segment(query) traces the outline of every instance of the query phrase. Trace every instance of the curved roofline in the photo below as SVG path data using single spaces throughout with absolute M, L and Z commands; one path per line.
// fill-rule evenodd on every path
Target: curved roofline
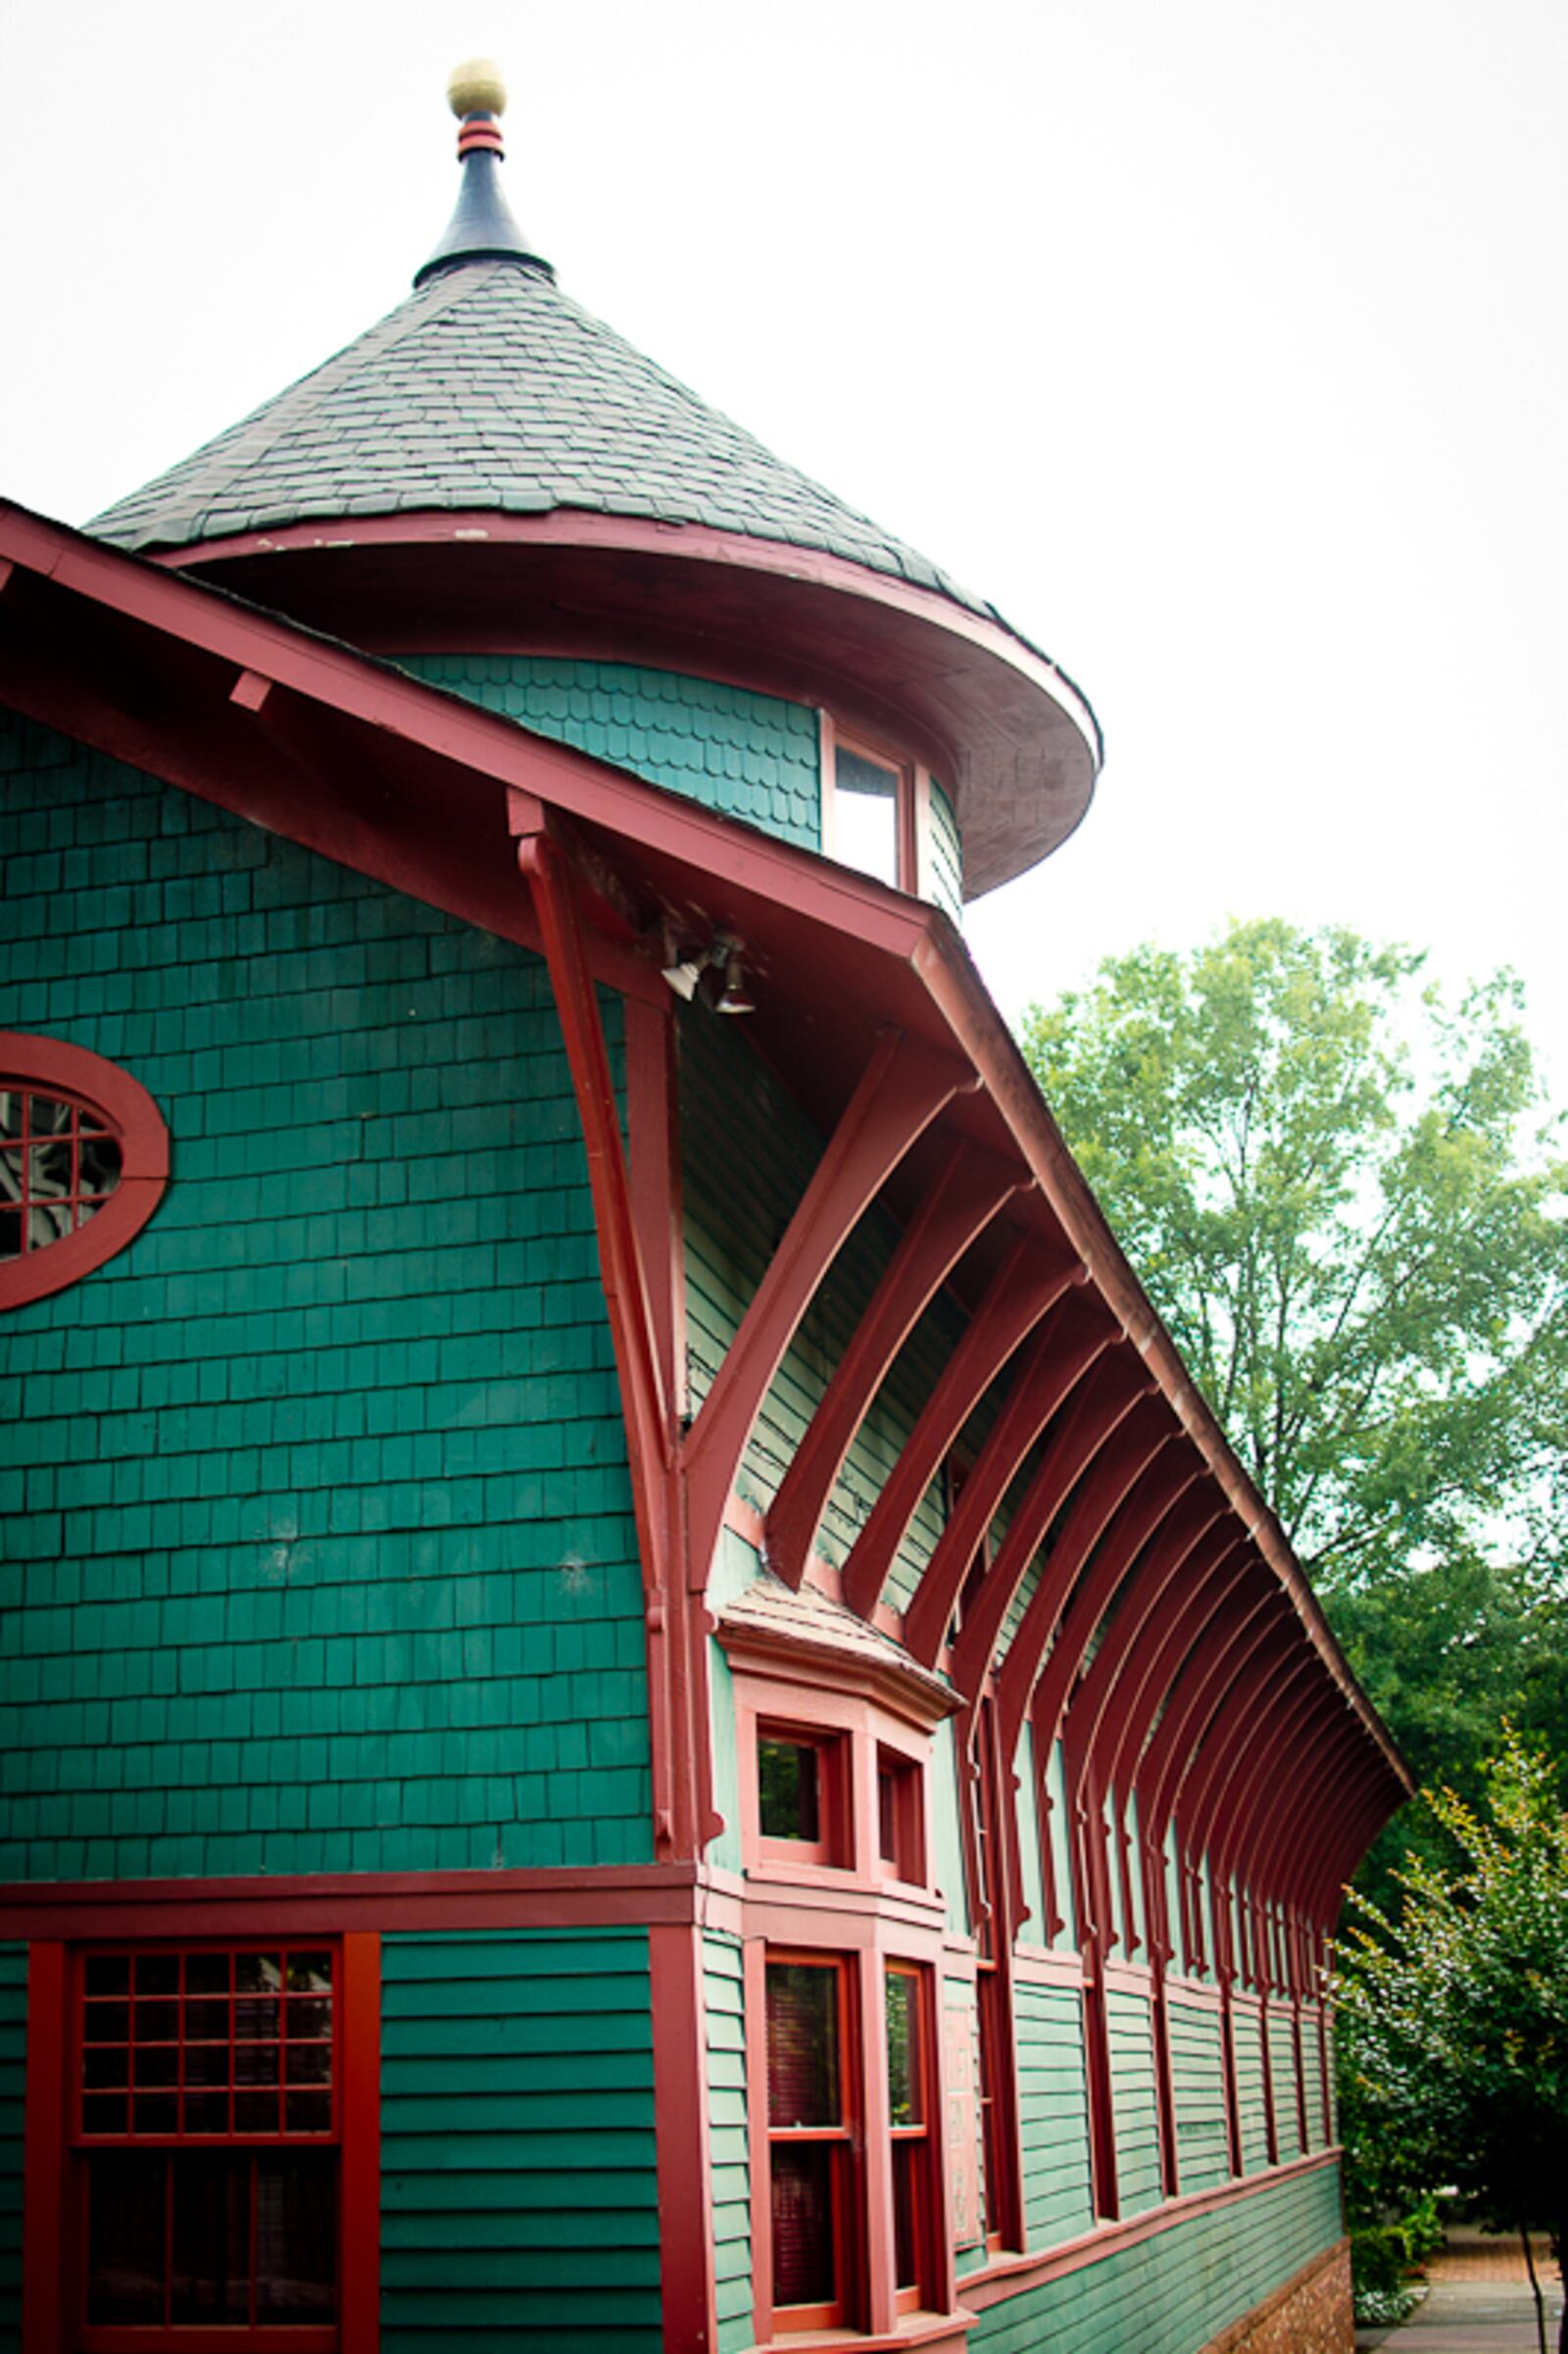
M 570 651 L 720 676 L 855 715 L 902 718 L 912 751 L 929 760 L 956 794 L 964 847 L 966 899 L 976 898 L 1038 862 L 1074 831 L 1088 808 L 1104 750 L 1099 720 L 1074 679 L 999 616 L 832 553 L 713 527 L 557 508 L 535 515 L 472 508 L 319 518 L 147 552 L 157 565 L 206 578 L 379 651 Z M 398 553 L 419 556 L 404 580 Z

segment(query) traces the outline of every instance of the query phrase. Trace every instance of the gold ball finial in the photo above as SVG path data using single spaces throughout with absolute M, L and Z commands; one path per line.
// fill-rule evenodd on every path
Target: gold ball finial
M 506 105 L 506 88 L 500 70 L 492 60 L 472 59 L 457 67 L 449 78 L 447 96 L 454 115 L 461 120 L 474 114 L 503 115 Z

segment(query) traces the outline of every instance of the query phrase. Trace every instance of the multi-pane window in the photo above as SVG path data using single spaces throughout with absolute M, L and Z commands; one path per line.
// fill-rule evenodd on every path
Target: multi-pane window
M 122 1148 L 105 1117 L 66 1098 L 41 1093 L 0 1079 L 0 1260 L 10 1260 L 46 1248 L 84 1226 L 116 1191 L 122 1174 Z
M 932 2226 L 933 2184 L 930 2133 L 930 2059 L 925 1979 L 914 1967 L 890 1963 L 886 1971 L 885 1999 L 897 2299 L 901 2309 L 916 2308 L 923 2301 Z
M 73 2111 L 83 2209 L 83 2347 L 189 2343 L 193 2326 L 251 2333 L 235 2343 L 267 2343 L 280 2329 L 298 2353 L 336 2345 L 340 2115 L 339 1951 L 318 1940 L 311 1943 L 93 1951 L 81 1957 Z
M 766 1970 L 767 2111 L 774 2322 L 780 2329 L 842 2326 L 850 2306 L 852 2119 L 847 2043 L 848 1976 L 842 1960 L 772 1960 Z
M 758 1822 L 764 1856 L 771 1850 L 774 1856 L 796 1862 L 842 1865 L 848 1862 L 846 1820 L 847 1781 L 845 1743 L 829 1735 L 808 1734 L 761 1726 L 757 1743 Z

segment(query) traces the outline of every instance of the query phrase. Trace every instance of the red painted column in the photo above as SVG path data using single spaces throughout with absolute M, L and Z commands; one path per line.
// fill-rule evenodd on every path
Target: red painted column
M 711 2354 L 714 2329 L 715 2286 L 709 2132 L 707 2059 L 700 1930 L 686 1925 L 656 1925 L 649 1929 L 651 2013 L 653 2025 L 661 2271 L 665 2354 Z

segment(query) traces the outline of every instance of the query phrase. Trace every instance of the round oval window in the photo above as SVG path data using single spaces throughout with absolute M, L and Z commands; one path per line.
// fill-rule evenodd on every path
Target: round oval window
M 68 1286 L 122 1250 L 151 1216 L 168 1181 L 168 1130 L 151 1096 L 130 1074 L 93 1053 L 58 1040 L 0 1031 L 0 1307 L 20 1305 Z

